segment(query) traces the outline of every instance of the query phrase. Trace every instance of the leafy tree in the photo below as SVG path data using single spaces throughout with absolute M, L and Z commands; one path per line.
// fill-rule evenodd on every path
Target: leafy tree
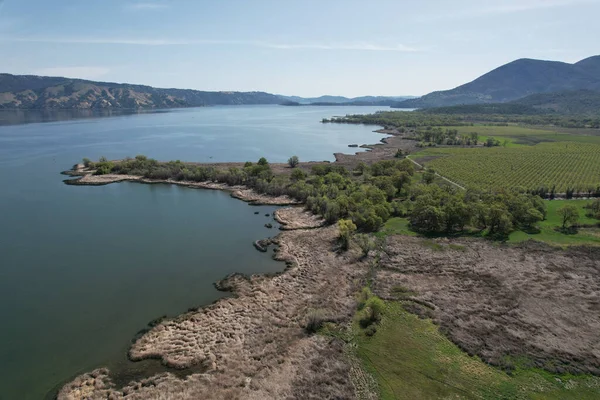
M 561 217 L 562 225 L 563 230 L 568 226 L 573 226 L 578 222 L 579 218 L 579 211 L 577 207 L 571 204 L 567 204 L 557 210 L 558 215 Z
M 268 164 L 268 162 L 266 158 L 265 157 L 261 157 L 258 161 L 257 165 L 258 164 L 260 166 L 267 166 Z
M 410 216 L 410 222 L 412 227 L 417 231 L 432 232 L 436 232 L 440 230 L 444 222 L 444 214 L 440 208 L 432 205 L 417 203 Z
M 541 212 L 535 208 L 529 208 L 523 216 L 521 220 L 522 225 L 527 228 L 531 228 L 532 227 L 538 222 L 543 220 L 544 218 Z
M 288 159 L 288 163 L 291 168 L 294 168 L 298 166 L 299 162 L 299 158 L 295 155 Z
M 89 168 L 92 163 L 90 159 L 88 158 L 83 158 L 82 162 L 83 162 L 84 167 Z
M 466 225 L 470 224 L 473 217 L 472 207 L 468 206 L 459 195 L 452 196 L 443 206 L 442 210 L 444 214 L 444 218 L 446 227 L 446 232 L 450 233 L 457 229 L 462 231 Z
M 505 205 L 501 203 L 496 203 L 489 206 L 488 216 L 488 220 L 489 232 L 492 234 L 496 234 L 502 236 L 507 236 L 511 231 L 513 226 L 511 216 Z
M 423 173 L 422 179 L 424 183 L 428 184 L 428 185 L 432 183 L 435 179 L 435 170 L 432 168 L 428 168 L 425 173 Z
M 339 237 L 342 249 L 346 250 L 349 248 L 351 236 L 353 232 L 357 229 L 356 225 L 350 220 L 341 219 L 338 223 Z

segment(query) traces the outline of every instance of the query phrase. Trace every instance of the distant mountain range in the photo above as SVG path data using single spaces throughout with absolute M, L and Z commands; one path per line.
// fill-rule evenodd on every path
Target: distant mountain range
M 43 109 L 63 108 L 72 109 L 94 109 L 115 108 L 124 109 L 188 107 L 211 105 L 261 104 L 278 104 L 283 101 L 279 96 L 262 92 L 214 92 L 180 89 L 159 89 L 148 86 L 89 81 L 85 80 L 56 77 L 47 77 L 20 75 L 0 74 L 0 108 Z
M 316 103 L 366 105 L 391 105 L 397 101 L 410 98 L 410 96 L 390 97 L 367 96 L 355 98 L 349 98 L 337 96 L 323 96 L 316 98 L 307 98 L 277 95 L 263 92 L 215 92 L 184 89 L 164 89 L 141 85 L 100 82 L 78 79 L 24 75 L 0 74 L 0 109 L 133 109 L 191 107 L 214 105 L 270 104 L 280 104 L 292 102 L 300 104 Z
M 570 91 L 572 96 L 582 90 L 600 91 L 600 56 L 594 56 L 572 64 L 562 62 L 527 59 L 520 59 L 504 65 L 470 82 L 451 90 L 433 92 L 419 98 L 399 102 L 393 107 L 404 108 L 426 108 L 469 104 L 504 103 L 534 94 Z
M 329 105 L 340 104 L 347 105 L 351 104 L 358 105 L 391 105 L 401 101 L 416 98 L 416 96 L 364 96 L 351 98 L 340 96 L 334 96 L 326 95 L 318 97 L 306 98 L 295 96 L 287 96 L 279 95 L 284 99 L 290 103 L 296 103 L 299 105 Z

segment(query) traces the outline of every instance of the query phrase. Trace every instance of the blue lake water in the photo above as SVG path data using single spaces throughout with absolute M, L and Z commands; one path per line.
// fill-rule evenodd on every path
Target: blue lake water
M 232 272 L 254 273 L 280 271 L 284 265 L 253 249 L 252 241 L 278 233 L 264 227 L 276 207 L 250 206 L 219 191 L 189 189 L 168 185 L 116 184 L 98 187 L 65 186 L 59 173 L 85 157 L 96 159 L 101 156 L 113 159 L 142 154 L 158 159 L 206 162 L 256 160 L 264 155 L 271 162 L 283 162 L 295 154 L 302 160 L 333 160 L 333 152 L 355 152 L 347 144 L 377 143 L 383 136 L 372 132 L 373 127 L 319 123 L 321 119 L 339 115 L 375 112 L 386 107 L 321 107 L 231 106 L 172 110 L 168 112 L 81 118 L 75 113 L 45 114 L 0 112 L 0 123 L 11 123 L 0 127 L 0 273 L 0 399 L 41 399 L 68 379 L 96 367 L 127 365 L 126 352 L 133 336 L 151 320 L 162 315 L 174 316 L 194 306 L 205 305 L 224 295 L 213 288 L 213 282 Z

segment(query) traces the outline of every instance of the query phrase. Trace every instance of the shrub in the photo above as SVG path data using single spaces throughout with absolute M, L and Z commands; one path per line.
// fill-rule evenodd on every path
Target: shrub
M 350 220 L 343 219 L 338 221 L 339 237 L 342 249 L 346 250 L 349 248 L 351 235 L 357 228 L 355 224 Z
M 318 331 L 323 325 L 323 324 L 329 320 L 326 314 L 323 310 L 310 310 L 307 314 L 307 319 L 305 328 L 308 333 L 314 333 Z
M 374 248 L 374 242 L 372 238 L 368 235 L 366 234 L 357 234 L 354 239 L 358 246 L 361 248 L 363 257 L 366 257 L 370 251 Z
M 370 317 L 372 322 L 376 322 L 380 320 L 385 307 L 385 303 L 379 298 L 375 296 L 371 296 L 365 305 L 365 309 L 370 309 Z
M 302 180 L 303 180 L 306 178 L 306 174 L 300 169 L 294 169 L 291 174 L 290 178 L 291 180 L 296 182 Z
M 88 158 L 83 158 L 82 162 L 83 162 L 84 167 L 89 168 L 92 163 L 90 159 Z

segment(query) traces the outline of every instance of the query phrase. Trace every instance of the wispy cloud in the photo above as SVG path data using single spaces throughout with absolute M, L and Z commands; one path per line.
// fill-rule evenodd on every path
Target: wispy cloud
M 17 42 L 45 43 L 66 44 L 100 44 L 151 46 L 174 46 L 197 45 L 226 45 L 249 46 L 285 50 L 303 49 L 312 50 L 333 50 L 366 51 L 405 52 L 417 52 L 422 50 L 402 44 L 382 44 L 366 42 L 320 43 L 281 43 L 261 41 L 199 39 L 195 40 L 159 39 L 131 38 L 77 38 L 79 37 L 65 38 L 35 37 L 3 37 L 0 41 Z
M 73 77 L 85 79 L 97 79 L 109 73 L 110 69 L 105 67 L 89 66 L 65 66 L 61 67 L 57 67 L 43 68 L 33 71 L 34 75 L 49 76 L 60 76 Z
M 168 5 L 164 3 L 152 2 L 138 2 L 134 3 L 128 4 L 125 6 L 127 9 L 136 10 L 156 10 L 168 8 Z
M 480 7 L 474 6 L 441 14 L 434 14 L 416 18 L 420 22 L 429 22 L 445 20 L 480 17 L 507 14 L 553 8 L 595 3 L 598 0 L 522 0 L 518 1 L 498 2 L 490 7 Z

